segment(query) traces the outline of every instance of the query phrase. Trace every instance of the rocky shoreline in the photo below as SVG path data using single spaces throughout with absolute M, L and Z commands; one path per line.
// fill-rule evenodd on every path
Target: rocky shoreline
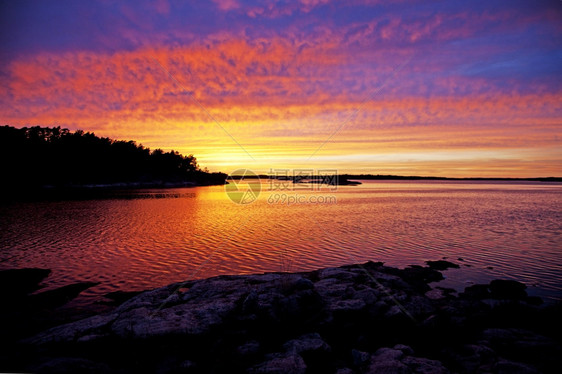
M 49 271 L 38 269 L 9 270 L 0 273 L 3 293 L 8 302 L 1 313 L 3 334 L 0 361 L 0 371 L 25 371 L 45 373 L 94 372 L 120 373 L 137 372 L 182 373 L 438 373 L 515 373 L 562 372 L 562 331 L 559 323 L 560 305 L 542 305 L 539 298 L 526 296 L 525 285 L 514 281 L 496 280 L 486 285 L 474 285 L 457 295 L 452 290 L 429 287 L 429 283 L 442 279 L 441 271 L 458 265 L 444 261 L 429 261 L 425 267 L 419 266 L 397 269 L 373 262 L 298 273 L 269 273 L 258 275 L 225 276 L 174 284 L 136 294 L 113 294 L 114 306 L 101 313 L 85 317 L 79 314 L 59 316 L 56 308 L 92 284 L 72 285 L 46 296 L 30 295 Z

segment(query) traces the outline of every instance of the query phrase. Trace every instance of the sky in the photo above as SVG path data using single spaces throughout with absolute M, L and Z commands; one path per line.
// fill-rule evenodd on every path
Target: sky
M 17 126 L 57 126 L 94 132 L 97 136 L 136 141 L 148 147 L 194 154 L 202 168 L 229 173 L 244 167 L 259 173 L 288 169 L 334 169 L 341 173 L 359 173 L 464 177 L 562 177 L 562 0 L 456 1 L 310 0 L 116 1 L 8 1 L 0 0 L 0 124 Z

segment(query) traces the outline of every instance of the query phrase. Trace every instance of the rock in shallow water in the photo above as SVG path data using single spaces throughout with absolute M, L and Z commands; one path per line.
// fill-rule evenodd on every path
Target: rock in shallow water
M 431 269 L 442 271 L 451 268 L 460 268 L 460 266 L 454 263 L 448 261 L 442 260 L 439 260 L 435 261 L 426 261 L 426 263 L 429 267 Z
M 526 286 L 522 283 L 511 280 L 494 280 L 490 282 L 489 289 L 492 297 L 496 299 L 509 299 L 516 300 L 525 298 L 527 295 L 526 290 L 525 292 Z

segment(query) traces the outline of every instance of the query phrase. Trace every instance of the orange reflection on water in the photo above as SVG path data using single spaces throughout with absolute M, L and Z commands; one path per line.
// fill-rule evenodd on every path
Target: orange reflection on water
M 85 292 L 91 296 L 117 290 L 141 290 L 184 280 L 224 274 L 259 273 L 269 271 L 297 271 L 367 261 L 383 261 L 390 265 L 404 266 L 444 257 L 471 266 L 449 271 L 448 280 L 456 285 L 483 281 L 498 277 L 512 277 L 536 286 L 535 292 L 553 296 L 562 290 L 561 221 L 562 185 L 529 183 L 425 182 L 365 182 L 358 186 L 340 186 L 334 191 L 329 188 L 311 189 L 268 190 L 269 185 L 264 182 L 259 198 L 251 204 L 234 204 L 226 194 L 224 186 L 217 186 L 144 192 L 134 199 L 110 199 L 10 204 L 0 207 L 2 255 L 2 268 L 29 267 L 51 268 L 53 272 L 46 282 L 50 288 L 78 281 L 96 281 L 102 284 Z M 311 197 L 336 197 L 329 203 L 311 203 Z M 306 198 L 298 203 L 288 203 L 288 197 L 296 195 Z M 164 194 L 165 198 L 146 198 L 154 193 Z M 274 197 L 287 194 L 285 202 Z

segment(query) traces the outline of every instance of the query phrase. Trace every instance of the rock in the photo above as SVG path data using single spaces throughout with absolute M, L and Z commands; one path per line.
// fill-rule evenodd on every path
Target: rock
M 252 312 L 256 310 L 258 305 L 258 294 L 253 289 L 246 297 L 243 302 L 242 307 L 243 314 L 244 313 L 248 313 Z
M 123 338 L 144 338 L 167 335 L 188 334 L 196 335 L 204 333 L 214 326 L 223 322 L 224 318 L 237 309 L 240 299 L 245 296 L 244 290 L 237 287 L 235 292 L 223 294 L 216 290 L 211 282 L 206 285 L 210 287 L 194 298 L 188 298 L 187 302 L 182 303 L 179 295 L 173 293 L 174 287 L 168 286 L 163 288 L 145 292 L 125 302 L 111 314 L 98 316 L 58 327 L 39 335 L 34 341 L 40 344 L 45 342 L 56 341 L 73 341 L 78 340 L 88 335 L 97 336 L 102 336 L 110 334 Z M 100 332 L 103 328 L 108 331 Z
M 366 269 L 371 269 L 378 270 L 384 267 L 384 262 L 378 262 L 368 261 L 361 266 Z
M 367 370 L 364 371 L 364 373 L 369 374 L 409 374 L 410 372 L 407 365 L 398 360 L 380 360 L 374 357 L 371 363 Z
M 495 351 L 484 345 L 480 345 L 468 344 L 459 349 L 454 350 L 449 348 L 444 352 L 449 361 L 455 363 L 459 369 L 460 372 L 469 373 L 473 373 L 482 371 L 481 368 L 486 367 L 491 367 L 495 364 L 497 357 Z
M 314 283 L 308 279 L 304 278 L 301 278 L 297 280 L 294 285 L 295 290 L 304 290 L 311 289 L 314 287 Z
M 93 333 L 95 334 L 85 335 L 84 335 L 80 337 L 76 340 L 78 343 L 91 342 L 101 339 L 104 337 L 105 337 L 105 335 L 97 334 Z
M 370 361 L 371 355 L 368 353 L 354 349 L 351 351 L 352 357 L 353 365 L 360 367 L 365 365 L 369 363 Z
M 179 364 L 179 368 L 185 370 L 191 370 L 195 368 L 196 368 L 197 364 L 190 360 L 184 360 Z
M 516 281 L 510 280 L 492 280 L 489 286 L 492 298 L 497 299 L 502 299 L 519 300 L 523 299 L 527 297 L 526 289 L 526 285 L 522 283 Z
M 194 282 L 187 292 L 183 293 L 182 298 L 183 301 L 187 301 L 195 299 L 202 299 L 223 298 L 232 295 L 237 295 L 241 293 L 247 294 L 249 280 L 241 276 L 216 276 L 218 277 L 209 278 Z M 266 276 L 262 275 L 260 276 L 253 276 L 252 279 L 258 279 Z M 291 273 L 290 276 L 294 276 Z
M 446 373 L 448 369 L 458 372 L 544 371 L 551 367 L 559 368 L 562 354 L 558 338 L 546 338 L 535 331 L 556 336 L 560 308 L 548 309 L 527 304 L 521 293 L 522 285 L 503 281 L 469 287 L 458 297 L 448 295 L 431 298 L 429 283 L 442 275 L 430 267 L 410 267 L 402 270 L 368 262 L 361 266 L 347 266 L 294 274 L 267 274 L 244 276 L 222 276 L 170 285 L 135 295 L 114 294 L 115 299 L 122 303 L 103 314 L 55 327 L 34 336 L 1 356 L 0 363 L 14 352 L 34 352 L 34 362 L 41 360 L 55 368 L 89 366 L 104 369 L 106 364 L 127 368 L 125 361 L 133 359 L 135 367 L 171 372 L 198 371 L 268 373 L 340 372 L 345 373 Z M 25 362 L 23 354 L 18 364 L 9 366 L 26 371 L 37 371 L 38 366 Z M 119 349 L 126 344 L 136 355 L 120 357 Z M 63 357 L 61 352 L 71 352 L 74 357 L 70 359 Z M 496 304 L 493 308 L 485 304 L 489 300 Z M 527 326 L 524 329 L 503 326 Z M 91 363 L 92 356 L 101 362 Z M 435 357 L 442 358 L 447 367 Z
M 260 317 L 265 318 L 269 320 L 278 320 L 277 313 L 277 306 L 284 297 L 283 295 L 275 291 L 265 292 L 255 293 L 256 297 L 255 302 L 255 308 L 256 312 Z M 250 297 L 252 295 L 248 295 L 244 302 L 243 307 L 244 309 L 250 302 L 254 303 Z
M 113 371 L 105 364 L 81 358 L 65 357 L 59 357 L 46 362 L 37 367 L 34 371 L 47 374 L 52 373 L 62 374 L 65 373 L 86 373 L 84 374 L 90 373 L 94 374 L 99 373 L 107 373 Z
M 24 296 L 39 289 L 39 283 L 51 273 L 51 270 L 47 269 L 33 268 L 23 268 L 21 269 L 9 269 L 0 271 L 0 292 L 3 296 L 8 298 Z
M 489 291 L 488 285 L 478 284 L 477 284 L 465 288 L 464 292 L 460 294 L 461 297 L 468 298 L 476 300 L 480 300 L 490 298 L 491 296 L 490 292 Z
M 242 345 L 237 348 L 237 353 L 243 356 L 255 355 L 259 352 L 261 347 L 259 342 L 255 340 L 251 340 Z
M 404 358 L 403 362 L 408 368 L 412 373 L 429 374 L 445 374 L 450 373 L 448 369 L 444 367 L 442 363 L 438 361 L 425 358 L 421 358 L 409 356 Z
M 273 282 L 278 281 L 282 278 L 282 274 L 272 273 L 265 273 L 267 274 L 254 275 L 250 275 L 246 276 L 246 281 L 250 284 L 260 284 Z
M 408 311 L 412 316 L 416 317 L 421 317 L 426 316 L 434 312 L 435 310 L 434 306 L 428 298 L 420 296 L 412 296 L 404 305 L 404 309 Z
M 374 290 L 370 288 L 366 288 L 356 292 L 354 296 L 355 299 L 358 299 L 363 300 L 366 305 L 370 305 L 375 303 L 379 300 L 377 294 Z
M 400 349 L 380 348 L 371 358 L 371 363 L 366 373 L 409 373 L 440 374 L 445 374 L 449 372 L 439 361 L 423 358 L 410 356 L 411 349 L 406 346 L 399 346 Z
M 284 344 L 283 346 L 287 352 L 295 352 L 299 354 L 306 352 L 326 352 L 330 351 L 330 347 L 321 337 L 318 333 L 309 333 L 311 334 L 306 334 L 296 339 L 291 340 Z
M 532 367 L 532 366 L 517 362 L 509 361 L 510 360 L 500 359 L 494 367 L 494 371 L 499 374 L 538 374 L 539 372 L 536 368 Z
M 399 350 L 406 355 L 411 355 L 414 353 L 411 347 L 402 344 L 398 344 L 393 347 L 394 350 Z
M 340 281 L 334 278 L 327 278 L 319 281 L 314 284 L 314 289 L 323 297 L 331 297 L 342 298 L 345 294 L 348 287 L 352 286 L 352 282 L 346 282 Z
M 315 290 L 303 290 L 284 297 L 282 296 L 277 299 L 273 305 L 272 315 L 276 320 L 281 321 L 294 323 L 297 320 L 310 317 L 319 313 L 323 306 L 322 299 Z
M 403 316 L 406 313 L 397 305 L 393 305 L 385 312 L 384 317 L 388 319 L 390 318 L 394 318 Z
M 97 315 L 82 320 L 52 328 L 24 341 L 27 344 L 41 345 L 54 342 L 72 342 L 80 340 L 85 341 L 95 340 L 96 339 L 105 336 L 108 332 L 104 332 L 118 316 L 117 314 L 108 314 L 104 315 Z
M 247 373 L 254 374 L 305 374 L 307 367 L 301 356 L 295 352 L 289 352 L 291 353 L 277 354 L 272 354 L 268 360 L 250 369 Z
M 340 368 L 334 373 L 337 374 L 354 374 L 354 371 L 352 369 L 348 368 Z
M 157 309 L 163 306 L 163 301 L 173 292 L 176 287 L 175 285 L 170 285 L 168 286 L 143 292 L 122 303 L 116 310 L 119 314 L 129 310 L 137 308 L 142 307 Z
M 342 268 L 325 268 L 327 269 L 322 269 L 319 273 L 319 275 L 320 279 L 331 278 L 341 280 L 349 280 L 353 279 L 356 275 L 354 273 Z
M 428 265 L 430 269 L 439 270 L 441 271 L 446 270 L 450 268 L 460 268 L 460 266 L 454 263 L 447 261 L 442 260 L 439 260 L 435 261 L 426 261 L 427 266 Z
M 543 301 L 540 297 L 536 296 L 527 296 L 524 301 L 528 304 L 530 305 L 537 306 L 541 305 L 544 303 Z
M 562 354 L 562 346 L 559 339 L 555 340 L 532 331 L 518 328 L 494 328 L 484 330 L 481 337 L 486 340 L 491 348 L 495 350 L 498 354 L 507 359 L 522 363 L 543 372 L 562 372 L 562 362 L 560 358 Z
M 457 291 L 455 289 L 451 288 L 444 287 L 438 286 L 434 288 L 441 290 L 445 296 L 449 296 L 456 293 Z
M 436 289 L 431 289 L 431 290 L 425 293 L 425 296 L 430 299 L 432 300 L 436 300 L 444 298 L 446 296 L 442 290 L 435 288 Z
M 417 291 L 420 292 L 426 292 L 430 290 L 428 283 L 438 281 L 444 279 L 440 272 L 429 268 L 418 266 L 413 265 L 406 268 L 402 270 L 399 270 L 396 272 L 400 277 Z
M 3 298 L 3 304 L 0 310 L 0 344 L 7 340 L 14 341 L 29 337 L 53 326 L 95 314 L 93 310 L 81 311 L 66 309 L 54 310 L 66 304 L 77 296 L 84 290 L 98 283 L 85 282 L 73 284 L 35 294 L 30 293 L 39 289 L 41 280 L 49 275 L 50 270 L 46 269 L 27 268 L 25 269 L 15 269 L 0 271 L 0 292 Z
M 490 328 L 484 330 L 482 334 L 483 339 L 497 345 L 502 345 L 516 343 L 523 341 L 527 341 L 531 340 L 536 341 L 544 341 L 546 338 L 527 330 L 514 328 Z
M 44 292 L 30 296 L 30 300 L 36 307 L 43 308 L 52 308 L 63 305 L 75 298 L 83 291 L 91 287 L 98 285 L 100 283 L 92 282 L 80 282 Z
M 136 296 L 142 292 L 140 291 L 128 291 L 130 292 L 122 291 L 116 291 L 105 294 L 104 297 L 109 299 L 112 300 L 114 305 L 119 305 L 135 296 Z
M 361 299 L 349 299 L 347 300 L 340 300 L 336 301 L 329 305 L 329 310 L 335 313 L 348 313 L 360 311 L 366 307 L 366 303 Z
M 234 311 L 237 307 L 238 297 L 213 298 L 201 300 L 196 302 L 175 305 L 171 307 L 162 309 L 142 307 L 132 309 L 121 314 L 119 316 L 112 325 L 112 331 L 118 336 L 124 338 L 145 338 L 158 336 L 186 334 L 193 335 L 199 335 L 205 333 L 211 328 L 221 323 L 225 317 Z
M 545 360 L 561 353 L 561 349 L 560 344 L 547 337 L 528 330 L 515 328 L 492 328 L 482 331 L 482 338 L 490 343 L 490 346 L 499 352 L 508 353 L 513 355 L 517 355 L 518 359 L 527 356 L 531 356 L 541 360 Z
M 386 361 L 397 360 L 401 359 L 404 355 L 403 351 L 399 349 L 385 348 L 379 348 L 375 353 L 372 359 L 375 360 Z

